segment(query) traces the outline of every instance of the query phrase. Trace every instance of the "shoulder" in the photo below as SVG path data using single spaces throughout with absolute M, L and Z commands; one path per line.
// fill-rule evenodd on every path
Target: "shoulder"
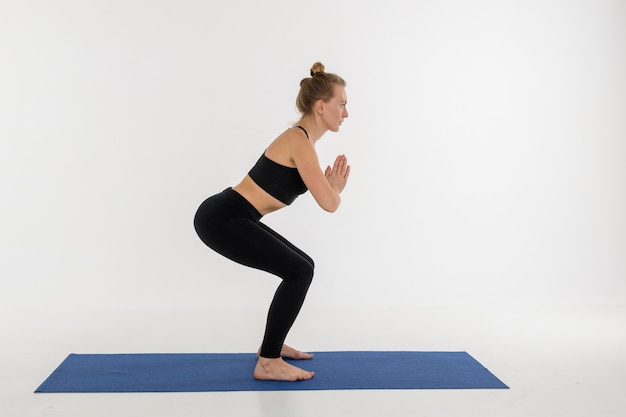
M 276 139 L 277 141 L 282 140 L 286 142 L 295 144 L 310 143 L 307 133 L 302 129 L 296 126 L 289 128 L 285 131 Z
M 283 165 L 294 167 L 296 166 L 297 155 L 304 153 L 315 152 L 313 144 L 308 139 L 304 131 L 298 128 L 289 128 L 275 139 L 268 147 L 265 152 L 266 156 L 274 161 Z

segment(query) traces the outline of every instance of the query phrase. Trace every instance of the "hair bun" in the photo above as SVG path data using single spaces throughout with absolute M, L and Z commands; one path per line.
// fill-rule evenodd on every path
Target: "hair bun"
M 323 73 L 325 72 L 325 68 L 323 64 L 320 62 L 316 62 L 311 68 L 310 72 L 311 76 L 315 76 L 317 74 Z

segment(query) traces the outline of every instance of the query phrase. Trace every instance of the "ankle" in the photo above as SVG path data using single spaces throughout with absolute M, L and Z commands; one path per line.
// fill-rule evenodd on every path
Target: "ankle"
M 283 361 L 283 359 L 281 357 L 275 358 L 259 356 L 258 358 L 258 362 L 265 365 L 266 364 L 275 364 Z

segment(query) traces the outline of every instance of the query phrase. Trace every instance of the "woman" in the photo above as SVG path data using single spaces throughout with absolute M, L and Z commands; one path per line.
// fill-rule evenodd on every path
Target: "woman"
M 254 166 L 239 184 L 207 199 L 199 208 L 195 216 L 194 225 L 201 240 L 212 249 L 235 262 L 272 273 L 282 279 L 269 309 L 264 338 L 258 353 L 258 360 L 254 370 L 254 377 L 261 380 L 297 381 L 310 379 L 315 374 L 287 363 L 281 358 L 310 359 L 312 355 L 299 351 L 283 343 L 301 308 L 313 276 L 314 262 L 309 256 L 260 221 L 263 216 L 287 206 L 308 189 L 322 209 L 333 213 L 340 204 L 340 195 L 348 180 L 350 169 L 344 154 L 337 157 L 332 168 L 321 169 L 314 146 L 327 130 L 337 132 L 347 115 L 345 81 L 337 75 L 324 72 L 324 66 L 318 62 L 311 68 L 311 77 L 302 80 L 296 103 L 302 117 L 297 124 L 280 135 L 271 143 Z

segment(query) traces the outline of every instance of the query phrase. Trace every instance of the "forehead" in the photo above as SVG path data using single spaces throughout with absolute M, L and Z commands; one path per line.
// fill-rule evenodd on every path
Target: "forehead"
M 341 101 L 347 101 L 347 93 L 346 95 L 345 87 L 339 85 L 335 85 L 334 92 L 334 98 L 335 98 Z

